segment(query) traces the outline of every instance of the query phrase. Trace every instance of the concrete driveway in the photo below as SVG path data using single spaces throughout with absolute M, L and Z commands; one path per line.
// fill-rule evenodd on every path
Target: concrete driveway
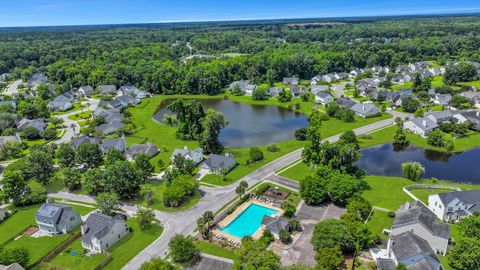
M 303 264 L 312 266 L 316 266 L 315 255 L 316 253 L 310 241 L 312 237 L 315 224 L 324 219 L 333 218 L 339 219 L 338 218 L 345 213 L 345 209 L 339 207 L 331 203 L 319 206 L 310 206 L 303 204 L 297 213 L 297 217 L 304 229 L 299 238 L 294 242 L 292 246 L 285 248 L 281 246 L 273 246 L 271 249 L 281 257 L 282 265 L 286 266 L 296 264 Z

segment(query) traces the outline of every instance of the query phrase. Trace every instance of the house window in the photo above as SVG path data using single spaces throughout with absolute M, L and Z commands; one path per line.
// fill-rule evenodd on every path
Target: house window
M 448 207 L 448 211 L 453 211 L 453 207 Z
M 465 205 L 464 207 L 465 211 L 467 209 L 467 205 Z
M 442 205 L 439 205 L 440 210 L 442 207 Z
M 118 234 L 118 238 L 120 238 L 120 234 Z

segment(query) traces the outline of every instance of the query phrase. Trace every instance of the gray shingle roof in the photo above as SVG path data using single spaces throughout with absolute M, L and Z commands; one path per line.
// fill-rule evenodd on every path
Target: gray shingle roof
M 435 253 L 427 242 L 423 239 L 409 231 L 398 235 L 391 237 L 391 247 L 394 254 L 398 262 L 406 265 L 408 270 L 435 270 L 439 269 L 441 264 L 438 258 Z
M 228 170 L 230 170 L 237 165 L 236 161 L 233 157 L 222 155 L 212 154 L 211 153 L 205 161 L 204 160 L 204 164 L 208 167 L 213 170 L 219 170 L 220 168 L 224 168 Z
M 400 207 L 400 209 L 396 211 L 396 216 L 392 225 L 392 229 L 398 228 L 411 225 L 418 223 L 422 225 L 434 235 L 440 237 L 448 239 L 450 236 L 450 227 L 448 224 L 444 224 L 437 221 L 436 215 L 427 207 L 419 201 L 415 202 L 411 203 L 408 202 Z
M 82 242 L 89 243 L 91 246 L 91 242 L 93 238 L 100 239 L 108 233 L 114 225 L 116 223 L 121 222 L 123 225 L 124 221 L 119 215 L 112 217 L 98 213 L 91 213 L 88 217 L 83 225 L 85 231 L 81 238 Z
M 336 101 L 337 104 L 343 109 L 349 109 L 357 103 L 355 101 L 345 98 L 338 98 Z
M 275 234 L 279 234 L 281 230 L 286 230 L 288 227 L 288 220 L 282 217 L 271 217 L 267 215 L 264 215 L 262 219 L 262 225 L 266 226 L 266 229 Z
M 70 143 L 70 144 L 73 148 L 77 148 L 79 146 L 83 144 L 98 144 L 101 142 L 101 138 L 96 136 L 93 137 L 89 136 L 80 136 L 82 137 L 73 138 Z
M 124 137 L 120 137 L 122 138 L 107 138 L 103 140 L 100 146 L 101 149 L 104 154 L 108 153 L 109 150 L 113 148 L 114 148 L 123 152 L 125 152 L 127 148 L 127 145 Z
M 438 124 L 430 119 L 431 118 L 424 117 L 422 118 L 416 118 L 409 120 L 413 123 L 418 127 L 425 131 L 429 131 L 434 129 L 438 127 Z
M 68 218 L 73 210 L 71 206 L 62 205 L 48 202 L 44 204 L 37 210 L 37 211 L 35 215 L 36 220 L 41 222 L 48 223 L 52 222 L 54 224 L 63 224 L 67 222 L 66 218 Z M 59 219 L 57 220 L 53 220 L 58 213 L 60 213 Z
M 380 110 L 375 104 L 369 103 L 365 103 L 361 104 L 356 104 L 350 108 L 355 112 L 364 115 L 368 116 L 376 114 L 381 111 Z
M 469 190 L 467 191 L 462 191 L 443 193 L 439 193 L 438 195 L 441 201 L 446 205 L 453 201 L 453 200 L 458 199 L 464 203 L 465 204 L 476 204 L 480 202 L 480 190 Z
M 127 151 L 127 154 L 133 157 L 135 157 L 139 154 L 144 153 L 151 157 L 155 156 L 158 152 L 158 149 L 155 144 L 151 143 L 147 144 L 135 144 L 130 147 Z
M 124 127 L 124 123 L 122 121 L 115 119 L 112 121 L 95 127 L 95 131 L 103 133 L 105 135 L 107 135 L 115 132 Z
M 115 85 L 101 85 L 99 86 L 98 87 L 99 91 L 101 94 L 116 93 L 117 89 Z

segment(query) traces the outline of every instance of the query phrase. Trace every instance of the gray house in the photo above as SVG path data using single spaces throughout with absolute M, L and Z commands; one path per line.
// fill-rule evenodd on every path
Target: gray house
M 311 86 L 311 92 L 314 94 L 318 92 L 325 92 L 329 90 L 329 85 L 318 85 L 316 84 Z
M 292 85 L 290 89 L 290 90 L 295 98 L 296 97 L 297 97 L 306 92 L 306 88 L 304 86 Z
M 17 263 L 12 263 L 14 264 L 6 265 L 1 265 L 0 263 L 0 270 L 24 270 L 24 269 L 21 265 Z
M 286 85 L 298 85 L 299 81 L 298 77 L 292 76 L 294 77 L 287 77 L 283 78 L 283 84 Z
M 115 85 L 101 85 L 97 87 L 100 95 L 115 95 L 117 93 L 117 89 Z
M 334 99 L 332 95 L 330 93 L 326 92 L 317 92 L 315 95 L 315 102 L 318 103 L 324 104 L 324 105 L 329 103 L 330 102 L 334 101 Z
M 42 205 L 35 215 L 35 219 L 37 224 L 40 231 L 50 234 L 65 234 L 71 231 L 78 226 L 82 222 L 79 214 L 75 212 L 71 206 L 56 204 L 49 198 L 46 203 Z
M 66 111 L 72 108 L 73 108 L 73 104 L 69 101 L 50 101 L 47 106 L 51 111 L 59 112 L 60 111 Z
M 126 225 L 124 220 L 118 215 L 112 217 L 97 213 L 91 213 L 89 216 L 81 227 L 82 236 L 81 241 L 83 247 L 90 250 L 93 253 L 101 253 L 105 251 L 116 243 L 130 232 L 129 227 Z
M 124 153 L 127 149 L 127 145 L 124 136 L 120 137 L 122 138 L 108 138 L 104 139 L 100 145 L 100 148 L 104 154 L 107 154 L 110 150 L 114 148 Z
M 17 135 L 13 136 L 0 136 L 0 147 L 3 147 L 5 144 L 10 143 L 21 143 L 21 138 Z
M 425 137 L 433 131 L 434 129 L 438 127 L 438 124 L 434 121 L 427 117 L 422 117 L 424 118 L 415 118 L 410 120 L 403 123 L 403 129 L 419 135 L 423 137 Z
M 77 91 L 79 95 L 86 97 L 89 97 L 94 94 L 93 93 L 94 91 L 92 87 L 88 85 L 84 86 L 82 86 L 77 90 L 79 91 Z
M 70 143 L 70 146 L 75 149 L 79 147 L 80 145 L 85 144 L 100 144 L 101 142 L 101 138 L 97 136 L 82 136 L 73 138 L 72 139 Z
M 147 144 L 135 144 L 130 147 L 126 152 L 127 158 L 131 160 L 135 159 L 137 155 L 142 154 L 142 153 L 147 155 L 147 156 L 151 158 L 156 155 L 159 151 L 157 147 L 154 143 L 149 143 Z
M 380 108 L 378 108 L 375 104 L 369 103 L 364 103 L 360 104 L 356 104 L 350 108 L 353 110 L 357 116 L 364 118 L 369 117 L 375 116 L 379 114 L 380 112 Z
M 288 219 L 286 219 L 282 217 L 273 217 L 266 215 L 264 215 L 261 222 L 262 228 L 268 230 L 273 234 L 275 238 L 279 239 L 280 232 L 283 230 L 288 230 L 288 225 L 289 223 Z
M 40 119 L 30 119 L 24 118 L 18 122 L 17 125 L 17 129 L 21 131 L 22 131 L 28 127 L 32 127 L 36 129 L 40 132 L 43 132 L 44 128 L 45 125 L 43 120 L 39 118 Z
M 403 205 L 396 211 L 396 215 L 392 226 L 391 235 L 395 236 L 408 231 L 414 233 L 426 241 L 434 251 L 441 254 L 445 254 L 447 250 L 448 242 L 450 235 L 450 226 L 447 224 L 441 223 L 437 221 L 437 216 L 429 208 L 419 201 L 414 202 L 408 202 Z
M 350 109 L 357 103 L 352 100 L 347 98 L 338 98 L 336 101 L 337 104 L 343 109 Z
M 222 169 L 226 170 L 226 172 L 228 172 L 234 168 L 237 164 L 236 160 L 230 154 L 222 155 L 210 154 L 206 160 L 201 164 L 199 168 L 204 172 L 207 173 L 220 173 Z
M 95 127 L 95 131 L 98 132 L 102 133 L 104 135 L 108 135 L 116 132 L 122 128 L 124 127 L 124 123 L 121 121 L 116 119 L 112 121 Z
M 191 149 L 190 151 L 186 145 L 183 149 L 179 148 L 176 148 L 173 153 L 170 159 L 170 161 L 173 161 L 175 157 L 175 156 L 179 155 L 191 160 L 197 164 L 201 162 L 204 158 L 203 153 L 203 149 L 199 148 L 196 149 L 192 151 Z

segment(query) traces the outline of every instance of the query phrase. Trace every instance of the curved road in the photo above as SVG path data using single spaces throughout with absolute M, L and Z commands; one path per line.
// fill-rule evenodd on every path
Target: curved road
M 192 233 L 196 227 L 196 220 L 206 211 L 216 211 L 228 203 L 237 196 L 235 192 L 236 184 L 225 187 L 219 187 L 213 188 L 201 186 L 200 189 L 202 197 L 198 204 L 188 210 L 180 212 L 167 212 L 155 211 L 155 218 L 160 221 L 164 227 L 162 235 L 125 265 L 122 269 L 136 269 L 140 268 L 141 264 L 149 260 L 154 257 L 162 257 L 166 255 L 168 251 L 168 242 L 174 235 L 179 234 L 187 235 Z M 302 149 L 298 149 L 281 157 L 266 165 L 252 172 L 241 179 L 246 181 L 251 186 L 273 174 L 278 170 L 292 163 L 301 159 Z M 364 134 L 393 124 L 396 116 L 405 117 L 409 115 L 390 112 L 395 117 L 377 122 L 358 128 L 354 130 L 356 134 Z M 87 202 L 94 202 L 93 198 L 83 195 L 72 194 L 64 192 L 62 192 L 48 195 L 52 197 Z M 121 208 L 129 213 L 133 213 L 137 211 L 137 206 L 126 205 Z M 334 142 L 338 140 L 340 135 L 336 135 L 325 139 L 330 142 Z
M 82 103 L 87 104 L 88 102 L 88 106 L 80 110 L 73 111 L 69 113 L 61 115 L 55 116 L 62 119 L 63 119 L 64 123 L 63 124 L 65 127 L 63 136 L 59 139 L 54 142 L 57 144 L 66 143 L 70 142 L 73 137 L 80 131 L 80 126 L 77 121 L 69 119 L 68 117 L 76 114 L 90 110 L 95 110 L 97 107 L 100 101 L 96 99 L 87 99 L 87 101 Z

